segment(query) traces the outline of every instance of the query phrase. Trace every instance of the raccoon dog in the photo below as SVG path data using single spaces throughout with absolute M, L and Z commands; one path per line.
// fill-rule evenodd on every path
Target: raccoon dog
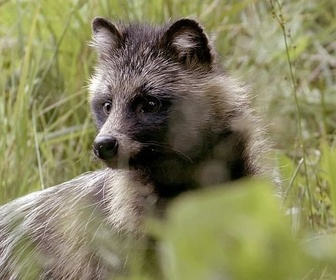
M 90 90 L 91 107 L 99 132 L 94 142 L 94 153 L 111 168 L 127 168 L 140 171 L 152 182 L 159 198 L 172 198 L 187 190 L 225 182 L 260 173 L 262 169 L 259 156 L 264 150 L 256 120 L 251 111 L 244 87 L 224 73 L 218 61 L 218 57 L 199 23 L 189 19 L 182 19 L 165 26 L 155 27 L 137 24 L 114 24 L 102 18 L 96 18 L 93 22 L 93 46 L 98 52 L 98 65 L 91 81 Z
M 130 24 L 114 23 L 102 18 L 95 18 L 92 23 L 93 39 L 91 44 L 98 53 L 98 62 L 90 84 L 90 99 L 92 111 L 99 131 L 93 145 L 94 154 L 107 165 L 107 169 L 88 173 L 63 184 L 26 196 L 0 207 L 0 279 L 93 279 L 109 279 L 123 270 L 132 250 L 146 246 L 146 239 L 141 226 L 142 218 L 153 212 L 162 210 L 168 201 L 186 191 L 234 180 L 247 176 L 267 174 L 268 170 L 261 160 L 261 156 L 267 149 L 257 119 L 250 108 L 246 89 L 222 70 L 217 54 L 204 31 L 196 20 L 182 19 L 162 26 L 134 23 Z

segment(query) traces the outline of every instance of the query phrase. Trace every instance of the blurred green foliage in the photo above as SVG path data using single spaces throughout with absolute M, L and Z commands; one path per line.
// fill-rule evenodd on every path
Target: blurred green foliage
M 321 274 L 321 267 L 326 275 L 330 276 L 336 264 L 335 237 L 320 237 L 315 239 L 311 236 L 300 239 L 291 231 L 289 215 L 285 216 L 281 208 L 279 200 L 275 198 L 272 192 L 272 186 L 262 182 L 247 181 L 238 183 L 231 188 L 225 190 L 219 188 L 204 193 L 200 193 L 178 201 L 173 206 L 169 214 L 168 221 L 161 232 L 162 244 L 160 253 L 163 265 L 162 266 L 167 279 L 266 279 L 321 279 L 315 276 Z

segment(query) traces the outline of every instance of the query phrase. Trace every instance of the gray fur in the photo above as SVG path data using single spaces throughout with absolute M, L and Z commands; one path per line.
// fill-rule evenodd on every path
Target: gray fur
M 247 176 L 260 176 L 271 177 L 272 169 L 262 161 L 264 155 L 269 149 L 258 119 L 251 108 L 247 88 L 222 70 L 218 56 L 202 27 L 194 20 L 184 19 L 161 26 L 135 23 L 131 24 L 113 23 L 98 17 L 92 23 L 93 37 L 91 45 L 97 50 L 98 62 L 90 83 L 90 96 L 91 106 L 98 129 L 98 136 L 114 136 L 118 141 L 118 154 L 106 161 L 107 169 L 89 173 L 57 186 L 25 196 L 0 207 L 0 279 L 36 279 L 107 279 L 123 272 L 129 257 L 145 247 L 147 240 L 142 222 L 144 218 L 164 210 L 164 205 L 182 192 L 235 180 Z M 142 108 L 145 98 L 154 98 L 160 106 L 158 111 L 148 113 Z M 102 108 L 107 101 L 111 106 L 111 110 L 107 115 Z
M 185 19 L 163 26 L 155 27 L 145 24 L 117 24 L 98 18 L 93 21 L 93 46 L 98 52 L 98 63 L 90 85 L 90 97 L 92 110 L 99 130 L 98 136 L 114 136 L 118 141 L 118 155 L 105 163 L 111 167 L 126 167 L 132 169 L 141 169 L 149 176 L 157 190 L 169 196 L 166 192 L 175 189 L 173 196 L 182 191 L 221 183 L 247 176 L 262 174 L 269 171 L 261 160 L 268 148 L 257 118 L 251 108 L 247 88 L 224 72 L 215 50 L 200 25 L 194 20 Z M 168 99 L 171 104 L 155 114 L 137 114 L 132 107 L 136 99 L 148 95 L 164 101 Z M 102 107 L 104 101 L 111 102 L 111 111 L 108 116 L 103 114 Z M 145 162 L 147 158 L 151 158 L 150 162 Z
M 84 174 L 77 178 L 57 186 L 22 197 L 0 207 L 0 279 L 106 279 L 122 271 L 129 254 L 136 254 L 136 251 L 141 249 L 135 241 L 134 236 L 138 240 L 144 239 L 141 228 L 141 217 L 150 211 L 150 206 L 155 202 L 155 198 L 152 194 L 152 186 L 143 182 L 139 182 L 136 175 L 129 171 L 114 171 L 112 168 Z

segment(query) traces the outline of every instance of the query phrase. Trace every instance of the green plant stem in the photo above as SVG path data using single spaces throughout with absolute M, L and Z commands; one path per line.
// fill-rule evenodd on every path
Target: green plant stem
M 293 93 L 296 109 L 299 141 L 299 145 L 302 151 L 302 156 L 304 172 L 306 184 L 306 188 L 309 201 L 309 205 L 312 219 L 311 220 L 312 227 L 314 228 L 315 226 L 313 215 L 312 195 L 311 195 L 309 179 L 308 178 L 308 173 L 306 152 L 305 145 L 303 137 L 303 131 L 301 122 L 302 118 L 301 110 L 298 97 L 298 92 L 296 80 L 296 76 L 294 70 L 293 64 L 291 58 L 288 40 L 286 30 L 286 23 L 283 16 L 282 11 L 282 5 L 279 0 L 275 0 L 276 8 L 273 0 L 270 1 L 270 2 L 274 17 L 275 17 L 281 28 L 284 40 L 286 52 L 286 56 L 289 67 L 290 75 L 291 80 L 293 88 Z

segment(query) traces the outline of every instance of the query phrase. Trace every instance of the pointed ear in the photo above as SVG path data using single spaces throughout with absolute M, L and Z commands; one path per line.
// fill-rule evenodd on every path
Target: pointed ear
M 168 50 L 174 59 L 190 67 L 198 66 L 210 66 L 213 60 L 213 56 L 210 47 L 208 38 L 203 29 L 197 21 L 190 19 L 181 19 L 172 24 L 166 32 L 163 38 L 163 47 L 168 49 Z
M 95 17 L 92 22 L 92 35 L 93 39 L 90 45 L 96 49 L 98 53 L 100 58 L 103 58 L 109 55 L 112 51 L 120 46 L 122 42 L 123 37 L 117 26 L 106 19 L 99 17 Z

